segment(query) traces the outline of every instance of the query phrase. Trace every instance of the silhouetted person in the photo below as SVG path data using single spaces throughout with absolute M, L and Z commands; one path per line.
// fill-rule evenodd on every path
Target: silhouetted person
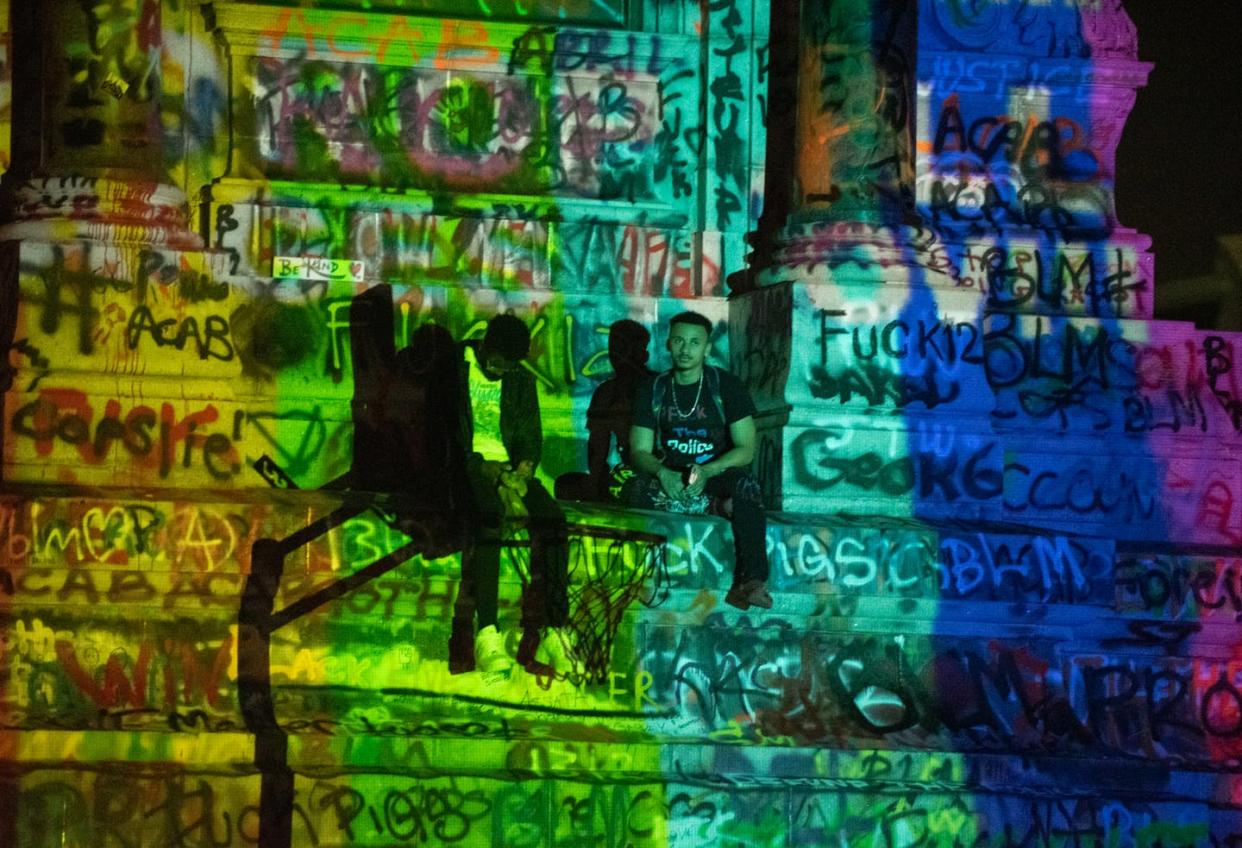
M 394 417 L 401 433 L 398 456 L 386 459 L 415 469 L 415 474 L 396 490 L 412 510 L 410 521 L 402 522 L 402 529 L 410 535 L 421 530 L 426 542 L 425 557 L 445 555 L 462 547 L 466 538 L 467 514 L 472 502 L 467 484 L 466 464 L 469 442 L 460 417 L 452 405 L 443 401 L 458 394 L 457 363 L 461 360 L 457 343 L 447 329 L 435 323 L 424 323 L 413 333 L 409 345 L 396 353 L 397 381 L 389 397 L 390 403 L 398 412 Z
M 375 286 L 352 299 L 350 313 L 350 346 L 354 384 L 351 412 L 354 427 L 351 469 L 347 477 L 331 487 L 397 495 L 390 502 L 399 527 L 414 539 L 422 539 L 424 556 L 435 557 L 462 547 L 463 512 L 467 505 L 464 441 L 459 418 L 439 400 L 457 392 L 456 365 L 461 356 L 450 332 L 430 322 L 418 328 L 407 347 L 395 352 L 392 292 L 390 285 Z
M 348 481 L 350 488 L 376 492 L 394 492 L 415 470 L 393 459 L 400 454 L 401 434 L 398 419 L 411 413 L 410 407 L 421 409 L 422 404 L 407 399 L 401 407 L 388 402 L 398 379 L 394 338 L 392 290 L 387 284 L 370 288 L 353 298 L 350 305 L 350 350 L 354 384 L 351 411 L 353 430 L 351 467 Z
M 710 348 L 711 321 L 696 312 L 684 312 L 672 318 L 667 346 L 672 358 L 672 369 L 644 383 L 635 399 L 630 443 L 632 460 L 640 475 L 626 485 L 631 505 L 681 512 L 702 512 L 708 507 L 708 496 L 732 502 L 730 519 L 736 546 L 733 583 L 725 602 L 744 610 L 752 606 L 771 608 L 772 599 L 766 588 L 769 569 L 765 548 L 766 518 L 758 482 L 749 470 L 755 447 L 754 405 L 744 385 L 730 373 L 705 364 Z
M 530 580 L 522 599 L 522 633 L 516 661 L 531 671 L 548 667 L 562 672 L 569 669 L 567 634 L 562 629 L 567 620 L 567 530 L 563 512 L 534 474 L 541 456 L 542 440 L 539 404 L 533 374 L 521 365 L 529 351 L 530 335 L 523 321 L 506 313 L 490 319 L 484 339 L 461 344 L 455 405 L 460 411 L 467 486 L 471 500 L 470 547 L 462 556 L 462 578 L 450 642 L 450 671 L 457 673 L 475 668 L 485 672 L 506 671 L 511 664 L 497 627 L 499 560 L 512 521 L 527 517 L 530 540 Z
M 595 389 L 587 411 L 588 442 L 587 447 L 587 473 L 571 472 L 561 475 L 556 482 L 556 493 L 558 497 L 601 502 L 619 501 L 621 484 L 631 474 L 629 456 L 629 438 L 635 393 L 643 381 L 655 374 L 647 366 L 650 335 L 644 326 L 630 319 L 621 319 L 609 327 L 608 348 L 609 358 L 614 374 Z M 609 463 L 614 440 L 620 463 L 613 468 Z

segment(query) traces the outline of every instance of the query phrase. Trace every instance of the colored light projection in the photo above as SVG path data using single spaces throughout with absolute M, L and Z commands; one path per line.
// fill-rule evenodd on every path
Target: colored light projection
M 1237 775 L 1242 717 L 1237 627 L 1242 608 L 1242 387 L 1234 364 L 1239 337 L 1152 319 L 1154 263 L 1147 238 L 1116 222 L 1111 189 L 1116 143 L 1148 67 L 1136 60 L 1136 35 L 1118 0 L 741 2 L 323 3 L 56 0 L 34 15 L 48 37 L 46 174 L 19 185 L 0 260 L 0 344 L 7 352 L 0 451 L 0 846 L 481 845 L 1226 846 L 1242 838 Z M 652 329 L 652 364 L 660 368 L 668 318 L 691 307 L 714 321 L 712 362 L 742 376 L 759 406 L 756 469 L 768 498 L 774 610 L 740 613 L 722 603 L 733 569 L 726 521 L 571 502 L 571 629 L 579 670 L 568 676 L 448 674 L 448 634 L 460 573 L 460 541 L 399 522 L 394 499 L 333 488 L 357 466 L 354 416 L 368 398 L 365 345 L 405 349 L 431 323 L 469 339 L 505 309 L 528 322 L 544 427 L 543 480 L 585 468 L 586 406 L 609 370 L 608 328 L 625 318 Z M 503 568 L 500 618 L 513 654 L 526 554 L 519 536 Z M 749 261 L 769 186 L 792 186 L 791 208 Z M 392 315 L 370 324 L 357 297 L 379 291 Z M 767 103 L 779 83 L 796 93 L 796 104 Z M 417 495 L 434 499 L 445 481 L 418 481 Z

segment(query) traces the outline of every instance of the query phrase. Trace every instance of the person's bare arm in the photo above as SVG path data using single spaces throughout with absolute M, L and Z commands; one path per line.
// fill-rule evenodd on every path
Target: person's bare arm
M 599 426 L 590 429 L 587 446 L 587 456 L 588 474 L 593 482 L 606 478 L 609 472 L 608 463 L 609 450 L 611 443 L 611 430 L 605 427 Z
M 731 449 L 716 459 L 697 467 L 699 471 L 693 483 L 686 488 L 686 494 L 693 496 L 699 494 L 703 489 L 707 481 L 730 468 L 747 466 L 752 462 L 755 450 L 756 432 L 753 417 L 747 416 L 729 424 L 730 435 L 733 445 Z

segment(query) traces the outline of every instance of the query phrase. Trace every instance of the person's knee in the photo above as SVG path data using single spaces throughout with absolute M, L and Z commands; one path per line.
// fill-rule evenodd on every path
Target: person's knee
M 626 481 L 622 488 L 621 495 L 621 502 L 628 507 L 643 509 L 654 509 L 654 500 L 652 489 L 653 485 L 658 485 L 654 477 L 644 473 L 636 473 Z
M 563 518 L 559 520 L 545 520 L 532 527 L 532 536 L 534 542 L 544 547 L 559 546 L 564 547 L 568 542 L 568 526 Z
M 757 479 L 750 473 L 739 473 L 733 482 L 731 494 L 735 502 L 742 502 L 757 505 L 761 508 L 763 502 L 761 489 Z

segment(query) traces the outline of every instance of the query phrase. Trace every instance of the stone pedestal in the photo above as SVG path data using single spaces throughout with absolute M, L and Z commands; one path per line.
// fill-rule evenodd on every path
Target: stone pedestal
M 109 4 L 84 4 L 67 0 L 50 0 L 35 4 L 16 4 L 13 10 L 14 56 L 13 161 L 5 179 L 6 226 L 0 228 L 0 239 L 77 240 L 152 244 L 187 249 L 201 247 L 201 239 L 191 229 L 185 192 L 174 184 L 169 154 L 181 148 L 176 128 L 164 126 L 165 67 L 172 62 L 173 45 L 164 45 L 164 32 L 184 30 L 184 21 L 166 20 L 167 16 L 186 19 L 199 12 L 195 4 L 170 5 L 154 1 Z
M 760 407 L 760 469 L 773 506 L 807 512 L 842 511 L 939 518 L 989 518 L 1115 530 L 1127 537 L 1207 539 L 1194 517 L 1236 487 L 1238 389 L 1231 359 L 1232 339 L 1152 319 L 1154 263 L 1149 238 L 1118 223 L 1114 207 L 1115 154 L 1124 123 L 1151 66 L 1137 60 L 1134 29 L 1119 2 L 1032 4 L 859 2 L 802 5 L 793 207 L 750 291 L 735 294 L 731 315 L 734 357 Z M 1242 524 L 1232 504 L 1216 541 L 1228 541 Z M 1209 475 L 1209 455 L 1228 444 Z

